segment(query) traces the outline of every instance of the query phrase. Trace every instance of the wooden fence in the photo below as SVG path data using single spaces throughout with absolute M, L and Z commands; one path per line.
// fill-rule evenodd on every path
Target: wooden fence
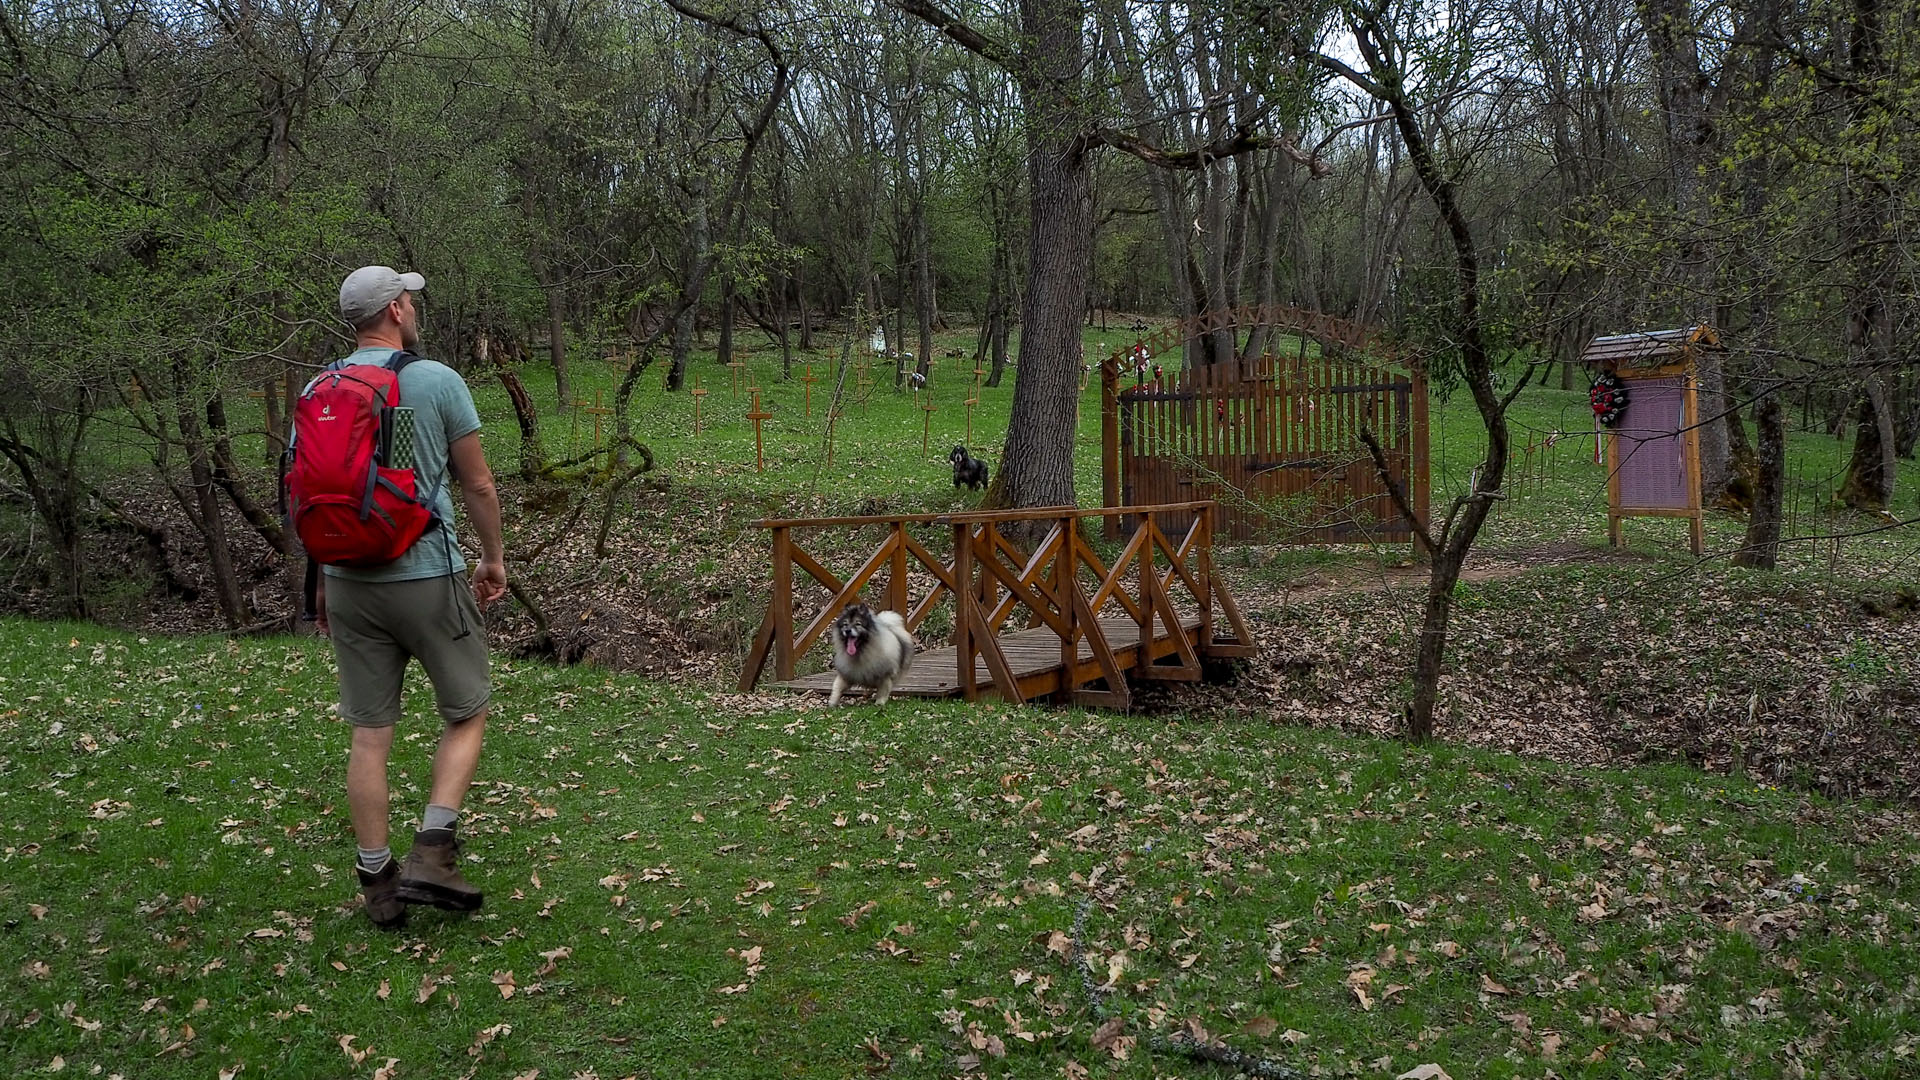
M 1419 364 L 1403 372 L 1350 355 L 1257 356 L 1180 370 L 1177 365 L 1156 377 L 1135 358 L 1141 354 L 1124 349 L 1103 365 L 1103 444 L 1110 502 L 1129 506 L 1210 500 L 1220 504 L 1219 537 L 1230 542 L 1306 543 L 1407 542 L 1416 534 L 1387 489 L 1395 483 L 1425 525 L 1429 488 L 1427 386 Z M 1384 479 L 1362 436 L 1364 431 L 1379 445 L 1388 470 Z M 1160 519 L 1164 531 L 1182 530 L 1189 519 L 1176 513 Z M 1201 324 L 1194 333 L 1215 333 Z

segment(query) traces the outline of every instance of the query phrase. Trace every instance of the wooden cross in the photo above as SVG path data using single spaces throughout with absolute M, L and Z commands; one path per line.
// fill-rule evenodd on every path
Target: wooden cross
M 936 408 L 932 400 L 931 390 L 929 389 L 923 393 L 920 407 L 923 412 L 923 452 L 930 452 L 930 423 L 931 415 Z
M 748 366 L 744 361 L 736 360 L 725 365 L 732 369 L 732 396 L 736 401 L 741 388 L 741 372 Z
M 762 409 L 760 402 L 758 389 L 753 392 L 752 408 L 744 415 L 754 422 L 756 438 L 756 458 L 757 470 L 764 471 L 764 460 L 762 427 L 764 420 L 772 418 L 773 414 Z
M 700 434 L 701 424 L 701 407 L 702 399 L 710 392 L 699 386 L 697 374 L 693 378 L 693 386 L 690 392 L 694 402 L 693 432 L 696 437 Z
M 869 391 L 873 383 L 870 364 L 863 364 L 859 367 L 856 377 L 856 389 L 862 408 L 863 418 L 867 415 Z
M 601 391 L 596 389 L 593 407 L 581 407 L 581 411 L 594 416 L 594 446 L 601 446 L 602 438 L 601 416 L 612 414 L 612 409 L 601 407 Z M 580 404 L 584 406 L 584 401 Z
M 810 363 L 803 366 L 804 373 L 800 381 L 804 383 L 803 394 L 804 415 L 810 418 L 810 397 L 811 385 L 819 379 L 812 374 Z

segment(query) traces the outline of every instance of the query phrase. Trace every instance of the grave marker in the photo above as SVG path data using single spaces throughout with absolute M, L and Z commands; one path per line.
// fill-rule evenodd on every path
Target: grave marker
M 758 471 L 764 471 L 763 432 L 762 426 L 765 419 L 772 418 L 773 414 L 762 409 L 760 402 L 758 389 L 753 392 L 752 408 L 744 415 L 754 422 L 756 439 L 756 463 Z
M 602 440 L 602 434 L 601 417 L 612 413 L 612 409 L 602 407 L 601 400 L 601 391 L 596 389 L 593 406 L 579 410 L 594 416 L 594 447 L 600 447 Z
M 690 392 L 694 402 L 694 428 L 693 433 L 696 437 L 700 434 L 701 426 L 701 409 L 702 399 L 710 392 L 699 386 L 698 376 L 696 374 L 693 378 L 693 386 Z

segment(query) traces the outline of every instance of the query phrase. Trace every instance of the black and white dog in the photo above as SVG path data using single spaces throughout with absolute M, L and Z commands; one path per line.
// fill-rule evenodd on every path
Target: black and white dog
M 988 466 L 984 461 L 971 457 L 964 446 L 956 445 L 949 456 L 953 469 L 953 485 L 957 487 L 964 484 L 971 489 L 978 489 L 986 487 L 988 482 Z
M 847 606 L 830 627 L 835 678 L 828 705 L 836 707 L 847 687 L 855 685 L 873 688 L 875 705 L 885 705 L 895 681 L 910 668 L 916 646 L 899 613 L 889 610 L 875 611 L 861 602 Z

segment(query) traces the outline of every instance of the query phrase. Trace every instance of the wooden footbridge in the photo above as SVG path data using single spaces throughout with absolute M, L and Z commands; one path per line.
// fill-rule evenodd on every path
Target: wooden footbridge
M 1125 709 L 1132 701 L 1130 679 L 1199 680 L 1204 660 L 1250 656 L 1255 650 L 1244 620 L 1212 563 L 1214 503 L 1209 501 L 1138 507 L 1086 509 L 1056 507 L 1014 511 L 760 521 L 772 535 L 772 587 L 767 611 L 739 681 L 742 692 L 754 688 L 770 662 L 782 689 L 826 692 L 833 683 L 832 671 L 797 678 L 799 660 L 821 641 L 845 605 L 860 601 L 901 612 L 918 638 L 934 612 L 951 613 L 951 644 L 921 652 L 893 693 L 922 696 L 996 697 L 1016 703 L 1043 699 Z M 847 578 L 828 568 L 817 541 L 811 551 L 801 542 L 829 530 L 831 543 L 842 544 L 844 532 L 885 534 Z M 1092 518 L 1123 518 L 1132 529 L 1110 565 L 1088 544 L 1086 530 Z M 1155 524 L 1171 513 L 1192 519 L 1177 544 Z M 795 596 L 795 568 L 813 581 L 806 604 Z M 1045 534 L 1030 554 L 1009 537 Z

